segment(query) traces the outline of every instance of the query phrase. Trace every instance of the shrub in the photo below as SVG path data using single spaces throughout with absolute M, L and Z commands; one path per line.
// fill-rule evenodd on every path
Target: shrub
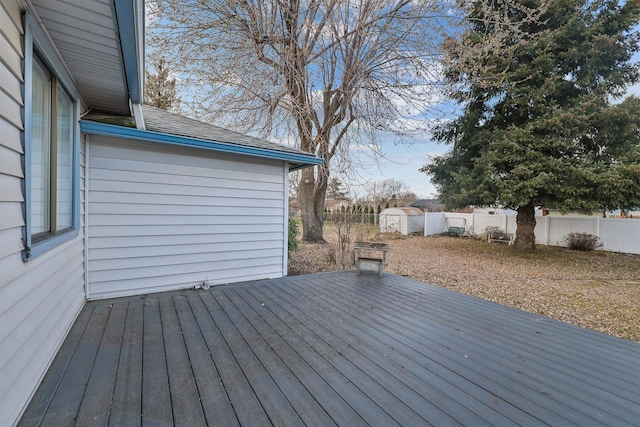
M 582 232 L 575 232 L 567 234 L 563 237 L 563 243 L 570 249 L 574 250 L 585 251 L 585 252 L 594 250 L 603 246 L 603 244 L 600 239 L 596 236 L 588 233 Z
M 289 218 L 288 225 L 288 256 L 293 251 L 297 251 L 299 247 L 299 242 L 297 239 L 299 232 L 299 228 L 298 223 L 295 219 Z

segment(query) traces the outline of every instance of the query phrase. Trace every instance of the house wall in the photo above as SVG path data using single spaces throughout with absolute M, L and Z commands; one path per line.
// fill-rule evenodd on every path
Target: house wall
M 23 206 L 23 157 L 22 132 L 23 128 L 22 61 L 24 57 L 23 42 L 22 4 L 15 0 L 0 0 L 0 286 L 0 426 L 10 426 L 16 422 L 42 378 L 84 302 L 83 247 L 82 235 L 28 262 L 23 262 L 21 254 L 21 241 L 24 223 Z
M 95 299 L 194 287 L 206 279 L 213 285 L 284 276 L 286 263 L 286 167 L 282 161 L 257 160 L 198 149 L 116 139 L 107 137 L 91 136 L 89 147 L 89 233 L 88 240 L 89 298 Z

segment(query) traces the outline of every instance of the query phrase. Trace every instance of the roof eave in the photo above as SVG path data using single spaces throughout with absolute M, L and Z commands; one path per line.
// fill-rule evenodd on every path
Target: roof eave
M 115 14 L 115 20 L 118 28 L 125 78 L 131 103 L 139 104 L 143 103 L 144 85 L 144 78 L 143 74 L 144 66 L 144 45 L 143 41 L 144 27 L 144 3 L 138 0 L 114 0 Z
M 288 162 L 290 166 L 289 170 L 292 171 L 320 164 L 324 161 L 312 155 L 293 153 L 221 142 L 200 139 L 121 126 L 107 124 L 85 120 L 81 120 L 80 125 L 81 131 L 87 134 L 158 143 L 196 148 L 268 159 L 284 161 Z

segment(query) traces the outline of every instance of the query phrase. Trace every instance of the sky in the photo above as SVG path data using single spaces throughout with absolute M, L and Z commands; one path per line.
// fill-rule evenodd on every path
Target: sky
M 441 155 L 447 151 L 448 146 L 431 140 L 428 134 L 414 139 L 412 146 L 396 145 L 390 140 L 382 141 L 382 153 L 386 156 L 376 165 L 369 165 L 361 171 L 362 177 L 355 181 L 382 181 L 388 179 L 394 179 L 404 181 L 411 190 L 420 198 L 437 198 L 437 191 L 431 182 L 429 176 L 418 171 L 428 160 L 430 155 Z M 640 83 L 629 88 L 626 94 L 640 97 Z M 634 56 L 632 62 L 640 62 L 640 52 Z
M 337 177 L 351 188 L 352 195 L 363 197 L 364 189 L 367 184 L 393 179 L 404 182 L 413 193 L 419 198 L 437 198 L 437 190 L 431 182 L 429 176 L 419 171 L 429 160 L 431 155 L 442 155 L 448 150 L 448 146 L 443 143 L 432 141 L 429 132 L 415 136 L 406 143 L 398 143 L 391 137 L 380 139 L 380 146 L 381 156 L 376 161 L 364 155 L 361 164 L 356 166 L 357 173 L 346 177 Z M 627 95 L 640 96 L 640 83 L 628 89 Z M 449 105 L 450 117 L 452 118 L 459 113 L 460 109 L 453 113 L 454 108 Z M 634 56 L 632 62 L 640 62 L 640 52 Z M 286 141 L 272 140 L 275 142 L 286 143 Z M 148 13 L 147 20 L 153 18 Z M 337 169 L 332 164 L 332 170 Z M 355 146 L 354 151 L 359 149 Z
M 420 137 L 414 137 L 408 144 L 396 144 L 390 140 L 381 140 L 381 149 L 384 156 L 376 162 L 369 161 L 358 170 L 360 176 L 350 178 L 351 184 L 357 188 L 367 183 L 392 179 L 404 182 L 418 198 L 435 198 L 437 191 L 430 181 L 429 176 L 418 170 L 427 163 L 430 155 L 444 154 L 448 147 L 444 144 L 431 141 L 429 134 Z

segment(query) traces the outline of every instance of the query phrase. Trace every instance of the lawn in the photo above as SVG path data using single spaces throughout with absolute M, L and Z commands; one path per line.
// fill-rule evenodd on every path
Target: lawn
M 534 251 L 519 251 L 500 243 L 489 244 L 485 241 L 450 237 L 438 237 L 378 235 L 371 229 L 361 228 L 348 230 L 348 234 L 329 223 L 324 232 L 328 244 L 301 244 L 299 251 L 291 254 L 289 274 L 304 274 L 352 267 L 352 240 L 361 239 L 383 241 L 391 245 L 387 260 L 387 271 L 552 318 L 640 343 L 640 256 L 597 251 L 586 253 L 548 246 L 540 246 Z M 351 237 L 344 250 L 340 250 L 338 234 Z

